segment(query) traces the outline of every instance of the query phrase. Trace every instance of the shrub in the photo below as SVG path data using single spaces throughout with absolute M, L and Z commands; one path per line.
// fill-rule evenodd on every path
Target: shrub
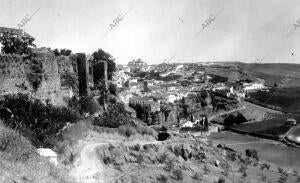
M 175 159 L 167 158 L 166 162 L 165 165 L 166 163 L 165 169 L 168 171 L 172 171 L 173 170 L 175 166 L 174 160 Z
M 231 161 L 235 161 L 237 158 L 236 157 L 236 153 L 234 152 L 227 151 L 226 156 L 227 159 Z
M 123 125 L 118 128 L 118 133 L 121 135 L 128 137 L 135 135 L 137 132 L 135 128 L 131 126 L 127 125 Z
M 248 121 L 247 120 L 241 113 L 239 113 L 236 115 L 231 114 L 224 119 L 223 125 L 226 126 L 231 126 L 235 124 L 241 124 Z
M 300 176 L 297 176 L 296 182 L 299 183 L 300 183 Z
M 242 177 L 245 178 L 247 177 L 247 167 L 244 165 L 242 165 L 239 170 L 242 174 Z
M 35 155 L 36 155 L 35 150 L 35 149 L 29 141 L 17 132 L 11 129 L 4 127 L 0 125 L 0 151 L 6 154 L 4 157 L 10 160 L 21 161 L 26 161 L 31 157 Z
M 224 177 L 220 177 L 217 182 L 218 183 L 225 183 L 225 178 Z
M 202 181 L 203 179 L 203 175 L 198 172 L 197 172 L 191 177 L 195 180 Z
M 281 168 L 278 168 L 278 170 L 280 174 L 280 176 L 278 180 L 279 183 L 285 183 L 286 182 L 288 177 L 288 173 L 286 172 L 287 171 Z
M 183 179 L 183 173 L 181 169 L 175 169 L 173 172 L 173 176 L 175 180 L 182 181 Z
M 28 95 L 22 94 L 18 94 L 16 95 L 6 95 L 3 100 L 0 100 L 0 105 L 11 110 L 14 116 L 12 119 L 6 118 L 0 114 L 0 118 L 4 118 L 3 122 L 8 126 L 13 129 L 17 129 L 22 135 L 26 137 L 32 141 L 33 145 L 37 146 L 48 147 L 53 147 L 54 143 L 53 138 L 56 138 L 56 134 L 60 131 L 59 130 L 65 126 L 67 122 L 76 122 L 77 118 L 76 114 L 65 107 L 56 107 L 50 104 L 44 104 L 39 100 L 35 99 L 31 99 Z
M 257 150 L 253 149 L 247 149 L 245 150 L 246 156 L 247 156 L 254 159 L 258 161 L 258 159 L 259 161 L 258 154 Z
M 165 152 L 163 152 L 159 157 L 158 155 L 157 159 L 159 163 L 163 163 L 167 160 L 168 154 Z
M 114 84 L 113 83 L 109 83 L 108 90 L 110 91 L 108 92 L 114 95 L 117 95 L 117 86 Z
M 137 125 L 137 129 L 136 127 L 137 132 L 143 135 L 149 135 L 155 137 L 157 137 L 157 132 L 153 129 L 147 126 Z
M 107 111 L 105 111 L 103 115 L 95 119 L 94 124 L 98 126 L 114 128 L 117 128 L 122 125 L 134 125 L 132 120 L 129 115 L 125 109 L 124 104 L 118 103 L 114 103 L 116 104 L 110 104 Z
M 208 167 L 207 168 L 207 164 L 206 166 L 205 164 L 203 168 L 204 174 L 208 174 L 210 171 Z
M 168 177 L 162 174 L 160 175 L 156 178 L 160 183 L 168 183 Z
M 27 36 L 23 36 L 15 35 L 14 33 L 10 32 L 5 32 L 0 35 L 0 43 L 2 44 L 1 51 L 3 53 L 9 54 L 13 53 L 22 55 L 23 54 L 31 54 L 32 52 L 32 48 L 36 47 L 33 42 L 34 42 L 34 38 Z

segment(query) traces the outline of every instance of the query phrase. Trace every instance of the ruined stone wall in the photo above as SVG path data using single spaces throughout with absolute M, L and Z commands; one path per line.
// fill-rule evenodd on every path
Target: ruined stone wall
M 8 55 L 0 54 L 0 94 L 16 93 L 21 92 L 27 91 L 32 89 L 27 79 L 26 74 L 24 67 L 25 63 L 24 65 L 23 57 L 16 55 Z
M 77 63 L 76 56 L 74 55 L 70 55 L 72 56 L 61 56 L 57 57 L 58 71 L 58 73 L 62 74 L 67 73 L 77 73 Z
M 18 55 L 10 55 L 0 54 L 0 95 L 12 94 L 19 93 L 29 93 L 33 97 L 39 99 L 43 101 L 49 100 L 55 104 L 62 104 L 63 102 L 61 101 L 65 94 L 69 92 L 61 88 L 61 80 L 59 72 L 59 67 L 57 63 L 57 58 L 52 53 L 43 51 L 37 51 L 36 56 L 34 62 L 39 62 L 42 66 L 42 73 L 34 73 L 35 76 L 40 76 L 41 82 L 37 89 L 38 90 L 34 90 L 31 83 L 28 78 L 27 75 L 32 72 L 28 63 L 33 60 L 27 60 L 23 57 Z

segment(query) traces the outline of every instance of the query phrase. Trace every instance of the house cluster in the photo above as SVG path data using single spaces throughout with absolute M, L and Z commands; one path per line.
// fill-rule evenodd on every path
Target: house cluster
M 148 64 L 140 59 L 136 59 L 138 60 L 134 60 L 129 62 L 128 63 L 127 67 L 129 68 L 129 72 L 139 71 L 143 71 L 147 70 L 148 66 L 149 68 Z
M 265 83 L 263 79 L 259 79 L 259 78 L 255 81 L 242 81 L 234 83 L 232 82 L 218 83 L 213 85 L 212 90 L 215 92 L 217 92 L 222 95 L 229 97 L 232 97 L 245 98 L 248 92 L 254 92 L 258 90 L 265 89 L 267 88 L 264 83 Z
M 129 104 L 134 105 L 139 105 L 145 110 L 149 112 L 159 112 L 160 110 L 160 101 L 154 100 L 153 98 L 149 97 L 144 97 L 134 96 L 129 99 Z

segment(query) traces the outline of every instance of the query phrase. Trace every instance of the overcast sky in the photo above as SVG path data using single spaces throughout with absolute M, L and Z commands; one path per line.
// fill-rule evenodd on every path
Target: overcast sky
M 103 49 L 113 55 L 118 63 L 124 64 L 133 59 L 141 58 L 149 64 L 160 63 L 164 61 L 177 62 L 238 61 L 253 62 L 257 59 L 264 58 L 262 62 L 300 63 L 300 27 L 287 37 L 294 27 L 293 26 L 300 17 L 300 0 L 294 0 L 105 0 L 0 0 L 0 26 L 17 28 L 17 24 L 27 15 L 31 15 L 38 10 L 38 11 L 25 26 L 25 31 L 36 38 L 36 43 L 38 47 L 65 48 L 71 49 L 74 53 L 79 52 L 91 53 L 99 48 Z M 195 37 L 196 34 L 200 31 L 205 20 L 220 11 L 213 22 Z M 110 30 L 110 26 L 117 17 L 126 14 L 118 24 Z

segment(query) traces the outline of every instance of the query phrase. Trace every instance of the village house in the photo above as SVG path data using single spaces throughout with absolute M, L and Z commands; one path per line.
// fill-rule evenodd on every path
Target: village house
M 130 72 L 139 71 L 145 71 L 148 67 L 147 63 L 142 61 L 141 59 L 136 59 L 138 60 L 135 60 L 128 62 L 127 66 L 130 68 Z
M 243 83 L 244 92 L 245 91 L 249 91 L 263 89 L 265 88 L 264 82 L 263 80 L 259 80 L 254 82 L 248 83 Z
M 129 104 L 135 105 L 139 104 L 141 106 L 149 112 L 155 112 L 160 111 L 160 103 L 158 101 L 154 101 L 153 98 L 146 97 L 142 97 L 134 96 L 129 99 Z

